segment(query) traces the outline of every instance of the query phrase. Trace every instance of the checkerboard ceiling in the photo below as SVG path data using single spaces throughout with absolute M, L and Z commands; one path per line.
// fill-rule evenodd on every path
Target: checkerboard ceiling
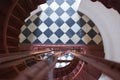
M 26 22 L 25 23 L 21 29 L 21 33 L 19 37 L 20 39 L 20 43 L 28 43 L 39 44 L 37 43 L 44 44 L 98 44 L 102 42 L 102 40 L 99 32 L 97 28 L 93 22 L 85 15 L 83 13 L 79 12 L 75 6 L 77 2 L 77 0 L 48 0 L 46 5 L 40 7 L 44 8 L 42 12 L 40 12 L 35 15 L 34 15 Z M 48 7 L 45 7 L 46 6 Z

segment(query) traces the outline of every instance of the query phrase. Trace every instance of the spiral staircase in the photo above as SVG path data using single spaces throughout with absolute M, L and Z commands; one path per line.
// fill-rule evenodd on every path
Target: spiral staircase
M 42 4 L 46 2 L 45 0 L 1 0 L 0 3 L 0 38 L 0 58 L 4 58 L 4 57 L 13 55 L 13 56 L 17 53 L 18 55 L 22 53 L 19 52 L 21 52 L 19 43 L 19 39 L 18 37 L 20 33 L 20 29 L 24 23 L 24 20 L 28 17 L 30 16 L 30 12 L 36 9 L 38 5 Z M 55 69 L 54 72 L 54 80 L 98 80 L 98 79 L 102 73 L 100 71 L 89 64 L 81 60 L 76 57 L 71 63 L 71 64 L 63 68 L 59 69 Z M 2 68 L 0 68 L 0 78 L 4 80 L 10 80 L 14 78 L 15 77 L 26 68 L 29 67 L 26 63 L 24 63 L 22 62 L 26 59 L 22 59 L 24 60 L 18 64 L 17 65 L 8 67 Z M 85 54 L 87 54 L 92 55 L 103 58 L 104 57 L 104 53 L 103 46 L 99 45 L 101 46 L 87 46 L 89 50 L 88 50 L 89 52 Z M 114 6 L 112 3 L 110 6 L 110 8 L 114 8 L 113 7 L 119 11 L 117 12 L 120 12 L 119 5 L 120 2 L 118 1 L 119 2 L 118 4 Z M 33 58 L 32 54 L 31 56 L 30 54 L 30 58 Z M 97 0 L 93 0 L 91 1 L 95 1 Z M 101 1 L 103 0 L 98 0 Z M 17 66 L 17 68 L 15 67 L 16 66 Z M 117 0 L 116 1 L 117 3 Z

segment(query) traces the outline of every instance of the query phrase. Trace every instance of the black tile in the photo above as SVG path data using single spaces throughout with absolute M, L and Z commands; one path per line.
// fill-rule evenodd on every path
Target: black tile
M 48 28 L 44 33 L 48 38 L 54 33 Z
M 29 18 L 25 23 L 25 26 L 29 26 L 32 22 Z
M 48 39 L 43 43 L 46 44 L 54 44 Z
M 87 44 L 82 40 L 81 40 L 76 44 Z
M 92 29 L 87 33 L 89 36 L 89 37 L 93 38 L 98 34 Z
M 65 1 L 63 0 L 55 0 L 55 2 L 59 5 L 63 4 Z
M 98 44 L 92 40 L 91 41 L 90 40 L 88 44 Z
M 33 22 L 36 26 L 42 25 L 41 24 L 42 22 L 38 16 Z
M 53 13 L 53 11 L 49 6 L 44 12 L 49 16 Z
M 83 27 L 86 23 L 81 17 L 77 22 L 77 24 L 81 27 Z
M 87 23 L 92 27 L 96 26 L 95 25 L 90 19 Z
M 36 39 L 33 43 L 34 44 L 41 44 L 40 40 Z
M 53 24 L 53 21 L 49 18 L 47 18 L 44 22 L 48 27 Z
M 61 16 L 64 12 L 64 10 L 60 7 L 55 11 L 58 16 Z
M 55 44 L 64 44 L 60 39 L 56 41 Z
M 49 5 L 55 0 L 48 0 L 45 2 Z
M 59 27 L 63 25 L 64 21 L 60 18 L 58 18 L 55 22 L 58 27 L 59 25 Z
M 58 38 L 59 36 L 59 38 L 65 33 L 60 29 L 58 29 L 55 33 Z
M 42 33 L 39 29 L 38 27 L 33 33 L 36 37 L 39 37 Z
M 40 16 L 42 12 L 43 11 L 39 11 L 39 12 L 35 14 L 38 16 Z
M 76 1 L 74 0 L 66 0 L 66 2 L 70 5 L 71 5 Z
M 74 43 L 70 38 L 70 40 L 65 43 L 67 44 L 74 44 Z
M 32 43 L 27 39 L 26 39 L 21 43 Z
M 66 24 L 70 27 L 74 25 L 75 23 L 75 21 L 73 19 L 69 18 L 66 22 Z
M 81 29 L 76 33 L 80 38 L 81 38 L 85 36 L 86 33 Z
M 31 31 L 27 28 L 22 32 L 25 37 L 28 37 L 31 33 Z
M 75 32 L 73 30 L 69 29 L 66 33 L 66 34 L 70 39 L 74 34 L 75 36 Z
M 74 9 L 70 7 L 66 12 L 69 16 L 71 16 L 75 13 Z
M 81 16 L 85 15 L 79 11 L 76 12 L 80 15 L 79 16 L 83 17 Z

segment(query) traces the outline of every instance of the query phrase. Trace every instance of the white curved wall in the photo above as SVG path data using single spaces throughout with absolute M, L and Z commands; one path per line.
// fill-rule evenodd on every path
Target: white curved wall
M 120 46 L 120 35 L 119 37 L 120 31 L 120 14 L 116 11 L 112 9 L 108 9 L 103 6 L 100 2 L 93 2 L 89 0 L 82 0 L 79 7 L 79 11 L 80 11 L 88 16 L 97 26 L 102 36 L 103 40 L 104 49 L 105 53 L 105 58 L 113 61 L 120 62 L 120 48 L 119 50 Z M 110 80 L 110 79 L 104 76 L 105 77 L 101 77 L 100 80 Z
M 104 45 L 105 55 L 106 53 L 105 58 L 107 59 L 115 61 L 120 62 L 120 57 L 119 59 L 120 53 L 120 36 L 119 38 L 120 30 L 120 14 L 116 11 L 112 9 L 108 9 L 103 6 L 100 2 L 92 2 L 89 0 L 82 0 L 79 7 L 79 11 L 83 12 L 85 14 L 91 19 L 93 20 L 93 21 L 97 26 L 102 36 Z

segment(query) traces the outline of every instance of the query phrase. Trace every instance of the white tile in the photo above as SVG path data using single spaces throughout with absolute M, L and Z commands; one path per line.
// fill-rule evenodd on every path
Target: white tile
M 76 33 L 80 30 L 80 26 L 76 23 L 70 28 Z
M 59 28 L 54 22 L 49 28 L 53 33 L 57 31 Z
M 81 0 L 75 0 L 75 2 L 70 6 L 76 11 L 77 11 L 79 7 Z
M 79 36 L 75 34 L 75 35 L 72 36 L 71 39 L 74 43 L 75 44 L 77 44 L 79 42 L 80 38 Z
M 22 43 L 26 38 L 22 33 L 19 35 L 19 42 Z
M 65 23 L 70 17 L 66 12 L 64 13 L 59 17 L 64 21 Z
M 49 16 L 51 20 L 55 22 L 59 17 L 55 12 L 53 13 Z
M 83 15 L 82 18 L 84 21 L 88 22 L 90 19 L 85 15 Z
M 30 20 L 33 21 L 39 16 L 36 15 L 34 15 L 30 17 Z
M 65 22 L 60 28 L 65 34 L 70 28 Z
M 21 32 L 25 30 L 27 27 L 28 26 L 23 25 L 21 28 Z
M 44 22 L 48 17 L 48 15 L 44 12 L 43 11 L 39 17 L 41 20 L 42 21 Z
M 28 37 L 27 39 L 32 43 L 37 39 L 35 35 L 31 33 Z
M 42 32 L 46 31 L 48 28 L 49 27 L 45 24 L 43 23 L 38 27 L 41 31 Z
M 101 35 L 96 35 L 93 39 L 94 43 L 95 41 L 97 45 L 98 44 L 102 41 L 102 38 L 99 36 Z
M 97 33 L 99 33 L 99 31 L 97 27 L 95 26 L 94 25 L 93 30 Z
M 52 43 L 55 43 L 59 38 L 54 34 L 50 36 L 49 39 Z
M 71 7 L 70 6 L 68 3 L 64 2 L 61 6 L 61 7 L 64 11 L 68 11 L 66 10 Z
M 86 34 L 82 39 L 87 45 L 92 39 Z
M 86 24 L 82 27 L 82 30 L 86 32 L 87 33 L 92 29 L 90 25 Z
M 43 34 L 42 34 L 38 37 L 38 41 L 39 39 L 43 45 L 44 43 L 44 42 L 48 39 L 47 36 L 46 36 Z
M 37 29 L 37 26 L 33 23 L 31 23 L 28 27 L 28 28 L 31 32 L 35 32 L 33 31 Z
M 70 17 L 76 22 L 81 18 L 77 12 L 76 12 Z
M 60 38 L 61 42 L 62 41 L 65 45 L 66 43 L 70 38 L 65 34 L 63 34 Z
M 53 3 L 49 6 L 52 10 L 56 11 L 54 10 L 58 9 L 59 5 L 55 2 L 51 2 Z

